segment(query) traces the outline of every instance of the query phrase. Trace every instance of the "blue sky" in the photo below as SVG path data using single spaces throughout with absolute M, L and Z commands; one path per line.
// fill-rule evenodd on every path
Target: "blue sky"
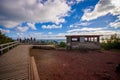
M 109 35 L 117 33 L 119 36 L 120 34 L 120 0 L 1 0 L 0 5 L 0 30 L 6 35 L 15 39 L 19 37 L 20 38 L 25 38 L 34 37 L 38 39 L 59 39 L 66 38 L 63 36 L 68 35 L 90 35 L 92 34 L 97 35 L 95 34 L 104 35 Z

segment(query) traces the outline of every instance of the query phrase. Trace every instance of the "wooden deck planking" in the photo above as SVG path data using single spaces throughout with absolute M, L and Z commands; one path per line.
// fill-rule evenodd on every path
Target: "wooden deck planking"
M 7 79 L 12 80 L 29 80 L 29 49 L 30 45 L 20 45 L 14 48 L 8 52 L 0 56 L 0 80 L 9 80 Z

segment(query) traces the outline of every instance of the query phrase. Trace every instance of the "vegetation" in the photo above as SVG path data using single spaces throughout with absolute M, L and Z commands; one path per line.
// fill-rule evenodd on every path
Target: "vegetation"
M 13 39 L 8 37 L 3 34 L 2 33 L 0 30 L 0 44 L 2 44 L 14 41 Z
M 113 34 L 115 35 L 111 35 L 110 39 L 106 38 L 107 39 L 102 39 L 101 47 L 106 50 L 115 49 L 120 49 L 120 37 L 117 36 L 117 34 Z
M 47 44 L 50 45 L 57 45 L 58 43 L 59 42 L 52 40 L 54 41 L 48 41 Z
M 66 43 L 64 42 L 60 42 L 60 44 L 58 44 L 58 47 L 66 48 Z

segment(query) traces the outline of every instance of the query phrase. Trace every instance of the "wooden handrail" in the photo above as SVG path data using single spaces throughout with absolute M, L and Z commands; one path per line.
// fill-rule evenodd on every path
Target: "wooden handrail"
M 15 42 L 11 42 L 3 44 L 0 44 L 0 53 L 2 54 L 4 50 L 9 49 L 11 47 L 13 47 L 19 43 L 16 41 Z
M 0 44 L 0 46 L 3 46 L 15 43 L 18 41 L 14 41 L 16 42 L 11 42 L 3 44 Z

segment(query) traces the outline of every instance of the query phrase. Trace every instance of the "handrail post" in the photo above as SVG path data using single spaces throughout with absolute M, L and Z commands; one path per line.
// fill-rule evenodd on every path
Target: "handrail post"
M 12 45 L 12 49 L 14 46 L 14 42 Z
M 8 46 L 8 52 L 9 50 L 10 46 L 9 48 L 10 44 L 6 45 Z
M 11 49 L 12 48 L 13 48 L 15 43 L 12 43 Z
M 0 54 L 3 54 L 2 45 L 0 47 L 1 51 L 0 49 Z

